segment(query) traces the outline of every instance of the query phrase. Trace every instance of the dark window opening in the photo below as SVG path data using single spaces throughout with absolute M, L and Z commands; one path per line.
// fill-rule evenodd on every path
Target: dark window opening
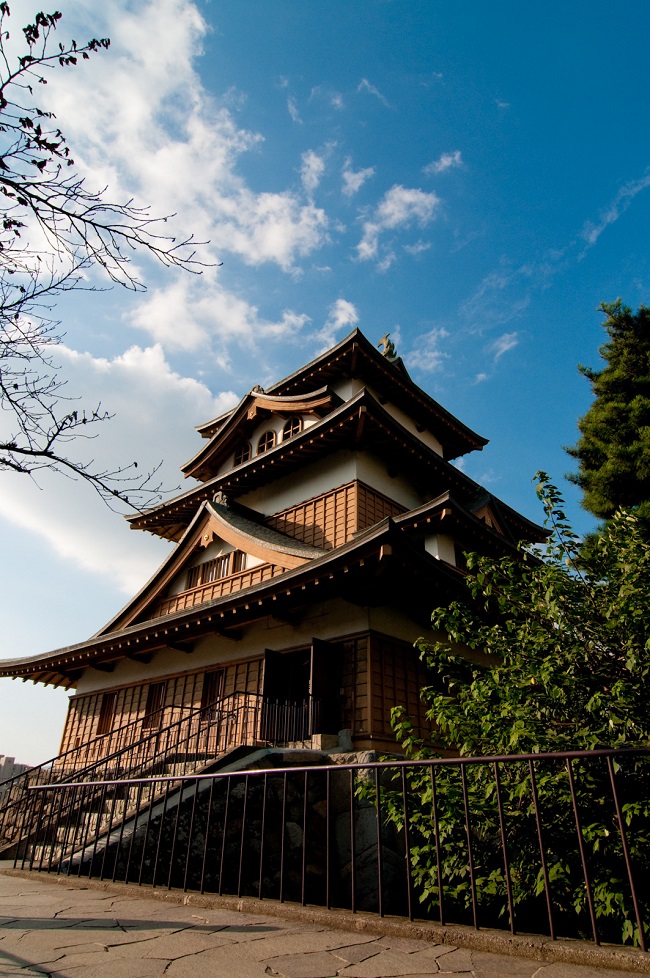
M 223 669 L 204 673 L 204 675 L 201 699 L 201 718 L 205 720 L 215 718 L 215 704 L 223 697 L 224 681 L 225 675 Z
M 165 682 L 151 684 L 148 689 L 147 698 L 145 708 L 145 714 L 143 720 L 143 729 L 158 729 L 161 725 L 166 688 Z
M 112 731 L 114 721 L 117 693 L 115 692 L 103 693 L 97 729 L 97 736 L 102 736 Z

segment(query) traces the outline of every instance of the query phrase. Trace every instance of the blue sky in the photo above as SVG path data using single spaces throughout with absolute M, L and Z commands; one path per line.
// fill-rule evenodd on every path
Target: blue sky
M 111 36 L 111 49 L 74 71 L 53 73 L 46 94 L 89 185 L 110 187 L 111 197 L 150 203 L 154 213 L 179 215 L 165 226 L 210 242 L 200 252 L 207 262 L 223 262 L 198 277 L 162 270 L 141 256 L 136 259 L 149 291 L 136 295 L 117 290 L 70 296 L 56 310 L 67 336 L 56 357 L 71 392 L 116 413 L 95 442 L 79 448 L 105 463 L 137 460 L 145 468 L 164 458 L 163 479 L 171 490 L 179 484 L 178 468 L 201 444 L 192 427 L 230 406 L 255 383 L 265 385 L 293 370 L 358 325 L 372 341 L 389 331 L 416 381 L 491 443 L 463 463 L 468 474 L 533 519 L 540 518 L 531 481 L 542 467 L 564 488 L 578 529 L 592 526 L 575 490 L 562 479 L 572 464 L 562 447 L 576 440 L 576 420 L 590 404 L 589 384 L 577 373 L 578 362 L 596 366 L 603 335 L 598 304 L 621 297 L 630 307 L 649 302 L 650 151 L 647 42 L 650 12 L 647 2 L 546 4 L 364 0 L 353 2 L 158 0 L 154 3 L 114 0 L 100 13 L 90 0 L 64 1 L 60 37 Z M 44 475 L 37 484 L 5 474 L 0 483 L 2 630 L 0 657 L 27 655 L 82 640 L 102 626 L 154 570 L 168 550 L 162 541 L 130 531 L 120 516 L 106 510 L 86 486 Z M 65 693 L 2 680 L 0 684 L 0 752 L 36 762 L 56 752 L 66 704 Z M 11 4 L 14 31 L 34 13 L 25 0 Z

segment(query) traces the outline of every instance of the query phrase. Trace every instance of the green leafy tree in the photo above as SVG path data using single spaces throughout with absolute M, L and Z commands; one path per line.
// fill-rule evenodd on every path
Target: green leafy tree
M 567 477 L 583 490 L 583 507 L 598 518 L 609 519 L 620 507 L 637 509 L 647 535 L 650 525 L 650 310 L 642 305 L 636 314 L 619 300 L 611 304 L 604 304 L 600 307 L 607 317 L 603 325 L 610 339 L 598 351 L 607 364 L 601 371 L 580 365 L 579 370 L 590 382 L 596 399 L 578 424 L 581 435 L 576 445 L 566 450 L 579 464 L 578 472 Z
M 431 617 L 436 638 L 417 642 L 434 679 L 421 695 L 434 728 L 437 749 L 464 757 L 650 746 L 650 551 L 634 514 L 621 512 L 612 518 L 585 555 L 565 517 L 560 494 L 540 472 L 538 491 L 545 507 L 550 535 L 543 554 L 522 549 L 520 556 L 497 559 L 468 554 L 467 600 L 436 609 Z M 561 930 L 575 937 L 575 913 L 589 932 L 588 900 L 582 873 L 568 771 L 565 761 L 538 761 L 536 785 L 527 761 L 503 766 L 501 788 L 511 862 L 506 877 L 500 846 L 500 820 L 493 767 L 489 765 L 467 765 L 467 792 L 471 814 L 476 884 L 480 903 L 489 922 L 496 923 L 508 913 L 507 883 L 523 929 L 538 929 L 547 884 L 551 888 Z M 414 884 L 424 906 L 433 911 L 442 898 L 461 915 L 472 906 L 463 794 L 458 769 L 437 768 L 439 828 L 436 834 L 431 816 L 433 796 L 430 772 L 414 770 L 409 776 L 410 855 Z M 592 874 L 595 913 L 609 939 L 637 939 L 639 935 L 627 882 L 606 761 L 596 757 L 571 762 L 579 808 L 583 815 L 583 838 Z M 650 758 L 645 754 L 627 755 L 619 774 L 626 826 L 637 876 L 643 880 L 650 871 Z M 395 708 L 392 720 L 401 744 L 412 758 L 436 757 L 436 750 L 417 739 L 405 709 Z M 387 790 L 383 808 L 398 826 L 405 824 L 402 796 Z M 537 833 L 535 791 L 544 822 L 548 879 L 544 878 Z

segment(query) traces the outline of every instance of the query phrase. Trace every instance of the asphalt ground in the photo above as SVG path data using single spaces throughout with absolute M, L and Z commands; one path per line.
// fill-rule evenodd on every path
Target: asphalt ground
M 186 895 L 40 874 L 17 873 L 0 865 L 0 978 L 38 975 L 59 978 L 260 978 L 271 975 L 283 978 L 426 978 L 433 975 L 461 975 L 485 978 L 623 978 L 624 974 L 650 974 L 650 955 L 639 952 L 596 948 L 576 942 L 551 942 L 468 929 L 436 933 L 415 924 L 279 905 Z

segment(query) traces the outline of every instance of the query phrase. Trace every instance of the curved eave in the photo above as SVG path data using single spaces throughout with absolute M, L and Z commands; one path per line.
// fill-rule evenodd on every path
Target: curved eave
M 521 517 L 516 521 L 507 519 L 503 520 L 507 532 L 505 536 L 490 526 L 465 506 L 449 492 L 445 492 L 435 499 L 417 508 L 394 518 L 396 524 L 408 530 L 436 532 L 460 535 L 460 542 L 468 541 L 473 547 L 479 542 L 482 551 L 495 555 L 505 553 L 517 554 L 519 542 L 535 543 L 544 541 L 548 535 L 544 528 Z M 497 504 L 501 501 L 490 495 L 491 502 Z M 522 529 L 526 532 L 512 532 Z M 500 518 L 502 513 L 498 511 Z
M 262 455 L 255 456 L 247 462 L 145 513 L 129 518 L 132 527 L 146 530 L 173 539 L 174 528 L 187 526 L 198 504 L 218 491 L 239 495 L 253 490 L 275 479 L 292 474 L 311 462 L 340 449 L 375 450 L 388 466 L 420 483 L 424 480 L 444 479 L 445 486 L 465 494 L 476 495 L 480 487 L 407 430 L 381 406 L 369 391 L 364 389 L 314 425 Z
M 206 509 L 211 515 L 211 528 L 222 539 L 233 546 L 267 562 L 276 564 L 287 569 L 292 569 L 325 554 L 324 550 L 305 544 L 269 527 L 256 523 L 238 513 L 237 509 L 207 502 Z
M 305 544 L 255 521 L 233 509 L 206 501 L 201 503 L 193 519 L 175 548 L 140 591 L 97 633 L 96 637 L 132 624 L 146 616 L 146 611 L 158 601 L 166 588 L 187 563 L 192 553 L 203 539 L 207 542 L 214 535 L 232 546 L 264 561 L 288 570 L 298 567 L 308 561 L 324 554 L 323 550 Z
M 266 393 L 283 393 L 308 389 L 315 383 L 329 384 L 342 376 L 364 377 L 384 400 L 390 401 L 415 418 L 435 434 L 443 445 L 445 459 L 451 460 L 474 450 L 481 450 L 488 441 L 459 420 L 432 398 L 411 379 L 400 360 L 391 361 L 378 351 L 357 327 L 335 346 L 268 389 Z
M 339 596 L 353 601 L 356 594 L 361 596 L 356 603 L 389 603 L 393 600 L 416 602 L 424 623 L 430 610 L 431 582 L 434 578 L 443 594 L 457 594 L 463 575 L 454 568 L 428 555 L 419 547 L 413 546 L 404 530 L 397 528 L 391 519 L 386 519 L 348 543 L 282 575 L 243 590 L 155 620 L 140 622 L 40 656 L 0 662 L 0 676 L 45 681 L 45 676 L 52 685 L 73 686 L 84 670 L 90 667 L 106 672 L 112 672 L 116 661 L 127 658 L 143 661 L 162 648 L 178 648 L 191 652 L 191 644 L 207 634 L 218 633 L 228 638 L 236 638 L 241 627 L 269 616 L 281 618 L 309 602 Z M 382 580 L 383 568 L 394 568 L 400 554 L 406 554 L 406 559 L 378 599 L 378 582 Z M 412 573 L 407 580 L 402 566 L 408 566 Z
M 325 386 L 317 390 L 292 396 L 270 395 L 262 392 L 254 391 L 245 396 L 232 414 L 219 426 L 210 439 L 181 469 L 185 476 L 207 481 L 225 462 L 235 450 L 238 443 L 247 436 L 246 428 L 258 423 L 261 412 L 290 416 L 296 414 L 324 414 L 340 402 L 340 398 Z

